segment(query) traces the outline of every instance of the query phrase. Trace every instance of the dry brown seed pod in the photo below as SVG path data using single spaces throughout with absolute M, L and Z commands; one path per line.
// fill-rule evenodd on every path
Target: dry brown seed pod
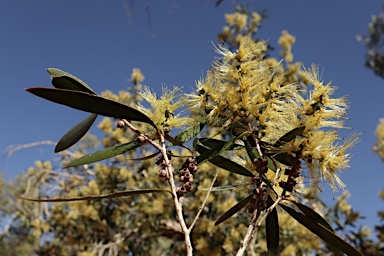
M 123 120 L 119 120 L 117 123 L 117 128 L 122 128 L 126 125 L 125 124 Z
M 140 135 L 136 138 L 136 142 L 140 144 L 145 142 L 146 140 L 146 138 L 144 136 Z
M 188 190 L 192 188 L 192 183 L 190 182 L 186 182 L 183 186 Z
M 194 164 L 196 163 L 189 163 L 188 165 L 188 169 L 191 170 L 193 170 L 196 165 Z
M 160 171 L 159 169 L 159 176 L 162 177 L 166 177 L 167 173 L 165 169 L 161 169 Z
M 180 189 L 179 190 L 179 194 L 185 194 L 187 192 L 185 187 L 183 186 L 179 187 Z
M 195 165 L 193 169 L 189 170 L 193 173 L 195 173 L 198 169 L 199 168 Z

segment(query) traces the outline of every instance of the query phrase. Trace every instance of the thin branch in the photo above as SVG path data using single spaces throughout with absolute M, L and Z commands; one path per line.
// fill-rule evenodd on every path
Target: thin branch
M 188 256 L 192 256 L 193 249 L 192 246 L 190 238 L 190 231 L 187 226 L 184 219 L 182 209 L 182 205 L 177 195 L 176 186 L 173 177 L 174 173 L 174 169 L 168 157 L 165 144 L 164 137 L 161 133 L 160 135 L 161 149 L 166 165 L 166 169 L 168 173 L 168 182 L 171 188 L 173 196 L 174 203 L 176 210 L 176 215 L 183 233 L 184 233 L 185 246 L 186 250 L 186 255 Z
M 257 223 L 256 222 L 260 214 L 260 210 L 256 210 L 253 216 L 247 231 L 247 233 L 243 240 L 242 245 L 238 251 L 236 255 L 236 256 L 240 256 L 243 255 L 248 245 L 261 225 L 266 219 L 267 217 L 277 205 L 283 198 L 282 196 L 279 196 L 277 200 L 267 209 L 261 220 Z
M 193 222 L 190 226 L 189 228 L 189 232 L 191 232 L 202 211 L 207 201 L 211 191 L 212 191 L 213 186 L 216 179 L 218 175 L 217 173 L 216 173 L 213 179 L 210 187 L 202 204 Z
M 174 169 L 171 162 L 168 157 L 165 142 L 164 135 L 159 132 L 160 145 L 155 142 L 150 138 L 141 132 L 135 127 L 125 119 L 122 119 L 125 125 L 134 132 L 143 138 L 161 152 L 164 159 L 166 165 L 165 170 L 166 168 L 167 174 L 168 182 L 170 186 L 176 211 L 176 216 L 180 225 L 182 231 L 184 235 L 186 254 L 188 256 L 192 256 L 193 250 L 190 237 L 190 231 L 187 226 L 184 219 L 181 201 L 182 197 L 180 197 L 180 202 L 177 194 L 177 190 L 173 176 L 174 176 Z
M 6 156 L 10 156 L 11 155 L 17 151 L 27 148 L 32 147 L 43 145 L 56 145 L 56 142 L 55 142 L 48 140 L 46 141 L 40 141 L 26 144 L 11 146 L 6 150 Z

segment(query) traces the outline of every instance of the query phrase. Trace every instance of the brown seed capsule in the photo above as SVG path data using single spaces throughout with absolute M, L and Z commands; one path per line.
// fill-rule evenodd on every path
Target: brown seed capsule
M 194 164 L 196 163 L 189 163 L 188 165 L 188 169 L 191 170 L 193 170 L 196 165 Z
M 145 142 L 146 140 L 146 138 L 144 136 L 140 135 L 136 138 L 136 143 L 141 144 Z
M 192 187 L 192 183 L 191 182 L 187 182 L 182 186 L 185 187 L 187 191 L 190 191 Z
M 159 170 L 159 176 L 162 177 L 166 177 L 167 175 L 167 174 L 166 170 L 162 169 L 163 170 Z
M 125 125 L 124 121 L 120 120 L 117 122 L 117 128 L 123 128 Z
M 183 186 L 179 187 L 180 189 L 179 190 L 179 194 L 185 194 L 187 192 L 185 187 Z
M 193 173 L 195 173 L 198 169 L 198 167 L 196 165 L 193 167 L 194 168 L 189 170 Z
M 194 158 L 192 157 L 188 157 L 186 160 L 187 163 L 191 163 L 194 162 Z
M 188 169 L 184 168 L 180 171 L 180 175 L 187 175 L 185 174 L 190 173 Z

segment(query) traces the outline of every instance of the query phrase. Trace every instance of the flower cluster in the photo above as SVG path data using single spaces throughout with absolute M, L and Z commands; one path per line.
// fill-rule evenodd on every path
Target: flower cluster
M 196 116 L 204 117 L 208 125 L 227 131 L 236 136 L 246 133 L 251 133 L 259 140 L 266 144 L 266 150 L 276 154 L 285 153 L 291 156 L 300 156 L 306 164 L 315 183 L 321 181 L 324 177 L 334 190 L 345 186 L 337 175 L 339 171 L 348 167 L 349 156 L 345 151 L 357 142 L 357 135 L 347 140 L 342 144 L 337 143 L 340 139 L 336 130 L 344 127 L 343 119 L 346 113 L 347 103 L 346 98 L 337 98 L 331 97 L 336 89 L 331 83 L 323 84 L 319 75 L 318 67 L 314 65 L 309 69 L 305 69 L 305 77 L 312 85 L 308 93 L 303 93 L 297 83 L 286 83 L 284 74 L 279 67 L 280 63 L 274 65 L 263 56 L 266 49 L 266 43 L 261 41 L 256 42 L 249 37 L 245 37 L 241 39 L 239 48 L 235 53 L 222 45 L 218 46 L 215 50 L 222 56 L 213 65 L 205 78 L 197 82 L 197 94 L 189 95 L 189 101 L 190 111 Z M 290 141 L 282 143 L 277 143 L 280 138 L 297 127 L 304 127 L 303 131 Z M 289 45 L 293 41 L 289 39 L 285 44 Z
M 170 132 L 171 127 L 180 128 L 187 125 L 191 123 L 191 119 L 188 117 L 181 117 L 183 111 L 176 113 L 176 110 L 180 109 L 186 105 L 186 98 L 182 94 L 179 87 L 175 87 L 171 90 L 164 86 L 162 89 L 162 95 L 159 99 L 156 95 L 156 93 L 151 91 L 148 87 L 144 86 L 138 93 L 141 97 L 149 103 L 151 107 L 149 109 L 140 103 L 139 102 L 137 108 L 152 120 L 156 126 L 157 130 L 162 134 Z

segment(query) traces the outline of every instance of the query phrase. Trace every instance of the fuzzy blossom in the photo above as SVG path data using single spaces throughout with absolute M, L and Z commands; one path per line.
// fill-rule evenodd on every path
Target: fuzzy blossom
M 140 69 L 136 68 L 135 67 L 132 71 L 131 78 L 130 80 L 134 83 L 136 84 L 138 82 L 142 82 L 145 78 L 146 77 L 142 74 Z
M 315 184 L 324 179 L 329 183 L 334 191 L 345 186 L 339 176 L 342 170 L 349 167 L 350 156 L 346 151 L 359 141 L 355 135 L 339 144 L 340 139 L 337 131 L 332 129 L 344 128 L 343 120 L 348 107 L 346 98 L 336 98 L 332 97 L 336 89 L 331 83 L 323 84 L 317 66 L 313 64 L 310 69 L 304 69 L 307 81 L 312 85 L 308 93 L 302 93 L 297 83 L 287 82 L 285 70 L 280 67 L 281 63 L 264 57 L 266 46 L 265 42 L 261 41 L 256 42 L 249 37 L 241 38 L 238 51 L 232 51 L 224 45 L 220 45 L 215 49 L 220 56 L 205 77 L 197 82 L 197 95 L 189 95 L 189 108 L 193 115 L 200 117 L 204 117 L 208 125 L 229 131 L 234 136 L 251 132 L 263 142 L 268 144 L 268 150 L 277 154 L 282 153 L 299 156 L 307 166 Z M 298 128 L 300 132 L 291 141 L 276 144 L 281 137 Z M 280 42 L 283 47 L 290 50 L 290 45 L 294 42 L 294 38 L 286 32 Z
M 292 62 L 293 60 L 292 46 L 295 42 L 296 38 L 287 32 L 289 31 L 284 30 L 282 33 L 281 37 L 280 37 L 278 42 L 279 44 L 283 49 L 280 53 L 285 59 L 288 63 Z
M 359 141 L 357 135 L 349 137 L 342 145 L 335 142 L 339 139 L 336 131 L 322 131 L 317 131 L 307 133 L 307 139 L 304 139 L 302 144 L 304 148 L 302 152 L 305 159 L 314 183 L 316 183 L 324 179 L 328 182 L 334 191 L 345 188 L 344 184 L 341 180 L 339 176 L 342 170 L 349 168 L 350 154 L 345 152 Z
M 237 13 L 231 14 L 226 14 L 225 17 L 226 20 L 229 25 L 233 27 L 236 27 L 239 31 L 244 29 L 246 27 L 248 15 L 243 13 L 235 12 Z
M 146 86 L 137 93 L 150 104 L 150 108 L 148 108 L 139 103 L 138 104 L 137 108 L 146 115 L 153 121 L 157 128 L 160 133 L 169 132 L 171 127 L 180 128 L 187 125 L 191 123 L 191 119 L 188 117 L 182 117 L 181 115 L 183 111 L 176 113 L 176 111 L 186 105 L 186 98 L 182 94 L 179 87 L 175 87 L 171 90 L 164 86 L 162 89 L 162 95 L 159 99 L 156 95 L 156 93 L 152 91 Z
M 306 127 L 306 131 L 315 128 L 327 127 L 336 128 L 344 128 L 344 123 L 341 119 L 345 116 L 347 107 L 348 107 L 346 98 L 332 98 L 333 94 L 337 88 L 332 86 L 330 82 L 328 84 L 324 85 L 319 74 L 318 67 L 319 66 L 313 65 L 310 69 L 306 70 L 306 76 L 309 82 L 313 85 L 313 89 L 310 93 L 309 99 L 303 102 L 303 106 L 306 118 L 303 123 Z
M 251 24 L 252 26 L 257 27 L 262 21 L 262 16 L 258 13 L 256 12 L 252 12 L 251 17 L 252 15 L 251 20 Z

